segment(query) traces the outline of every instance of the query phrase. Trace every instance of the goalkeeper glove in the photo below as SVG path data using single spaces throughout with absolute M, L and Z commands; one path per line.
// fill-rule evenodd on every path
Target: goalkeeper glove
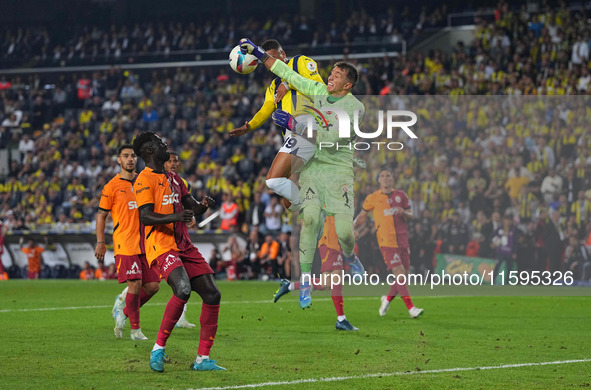
M 261 47 L 255 45 L 251 40 L 247 38 L 240 39 L 240 46 L 242 54 L 251 54 L 264 63 L 269 56 Z
M 307 128 L 305 124 L 297 122 L 293 116 L 287 112 L 283 110 L 277 110 L 272 114 L 272 118 L 275 124 L 289 130 L 293 133 L 301 136 L 305 133 Z

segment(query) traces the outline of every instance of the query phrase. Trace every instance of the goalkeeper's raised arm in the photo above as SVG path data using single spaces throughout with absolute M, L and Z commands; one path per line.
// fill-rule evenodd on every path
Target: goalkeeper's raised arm
M 248 52 L 256 57 L 272 72 L 284 80 L 302 94 L 310 96 L 317 95 L 328 95 L 327 86 L 318 81 L 310 80 L 300 75 L 284 63 L 273 57 L 262 48 L 255 45 L 248 38 L 243 38 L 240 42 L 241 49 L 244 53 Z
M 234 137 L 243 135 L 258 128 L 264 124 L 275 110 L 284 110 L 295 116 L 301 110 L 305 100 L 299 99 L 297 95 L 302 96 L 295 89 L 291 89 L 289 84 L 277 76 L 266 89 L 265 94 L 264 102 L 262 106 L 250 121 L 245 122 L 243 126 L 235 129 L 231 131 L 230 135 Z M 314 60 L 304 55 L 297 55 L 289 59 L 286 53 L 279 42 L 274 39 L 269 39 L 262 44 L 261 48 L 271 56 L 283 63 L 305 78 L 323 83 L 323 82 L 317 71 L 317 65 Z

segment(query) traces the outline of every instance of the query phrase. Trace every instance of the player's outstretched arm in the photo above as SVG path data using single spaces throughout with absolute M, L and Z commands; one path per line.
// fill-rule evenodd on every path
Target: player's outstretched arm
M 194 214 L 192 210 L 184 210 L 181 212 L 170 214 L 161 214 L 154 212 L 154 204 L 146 204 L 141 206 L 139 210 L 140 219 L 143 224 L 147 226 L 158 225 L 173 223 L 178 221 L 188 223 L 192 221 Z
M 243 38 L 240 42 L 240 46 L 243 53 L 248 53 L 253 55 L 259 59 L 265 66 L 265 67 L 288 83 L 301 93 L 308 96 L 319 95 L 326 95 L 326 87 L 322 88 L 324 84 L 305 78 L 293 70 L 286 64 L 269 55 L 261 48 L 257 46 L 247 38 Z
M 201 215 L 206 212 L 208 208 L 212 208 L 215 207 L 216 203 L 214 199 L 206 195 L 200 202 L 196 200 L 193 196 L 187 194 L 182 200 L 183 207 L 186 209 L 192 210 L 195 216 Z
M 97 213 L 96 220 L 96 232 L 97 244 L 95 250 L 95 256 L 97 260 L 104 260 L 104 256 L 106 252 L 105 235 L 106 220 L 109 212 L 101 209 L 99 209 Z

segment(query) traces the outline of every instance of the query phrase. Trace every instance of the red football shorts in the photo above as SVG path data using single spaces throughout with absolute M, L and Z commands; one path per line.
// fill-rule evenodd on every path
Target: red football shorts
M 388 270 L 390 270 L 395 267 L 401 265 L 408 271 L 410 267 L 410 248 L 399 248 L 383 247 L 379 247 L 382 254 Z
M 335 271 L 339 271 L 343 270 L 343 257 L 341 253 L 333 249 L 329 249 L 326 245 L 322 245 L 319 249 L 319 253 L 322 259 L 321 268 L 321 273 L 327 273 Z
M 175 269 L 182 266 L 184 267 L 189 277 L 189 279 L 206 274 L 213 274 L 213 271 L 196 247 L 192 247 L 188 250 L 183 252 L 172 251 L 174 250 L 168 251 L 156 258 L 152 263 L 152 269 L 158 274 L 167 280 L 170 273 Z
M 117 267 L 118 279 L 119 283 L 123 283 L 129 280 L 134 280 L 141 279 L 143 284 L 151 282 L 159 282 L 160 280 L 159 276 L 153 269 L 149 267 L 145 254 L 141 254 L 139 255 L 134 255 L 130 256 L 124 255 L 117 255 L 115 256 Z

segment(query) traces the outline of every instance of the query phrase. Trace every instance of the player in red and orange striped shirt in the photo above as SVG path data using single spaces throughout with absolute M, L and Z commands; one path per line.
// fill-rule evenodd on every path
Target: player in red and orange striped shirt
M 405 192 L 393 188 L 394 182 L 392 173 L 389 169 L 385 168 L 380 170 L 378 177 L 380 189 L 367 196 L 363 204 L 361 212 L 354 222 L 354 226 L 362 225 L 366 220 L 370 212 L 372 212 L 376 229 L 377 241 L 387 267 L 394 275 L 407 274 L 410 266 L 410 249 L 408 239 L 408 233 L 406 221 L 413 217 L 409 198 Z M 413 305 L 407 285 L 394 282 L 391 286 L 388 295 L 382 297 L 382 302 L 379 312 L 381 316 L 385 315 L 390 303 L 396 295 L 400 294 L 412 318 L 416 318 L 422 314 L 423 309 L 417 308 Z
M 343 252 L 336 232 L 334 216 L 327 216 L 324 224 L 322 236 L 318 242 L 318 248 L 321 260 L 321 272 L 324 274 L 321 280 L 314 279 L 312 283 L 314 290 L 324 290 L 331 287 L 322 283 L 323 280 L 327 281 L 332 279 L 325 274 L 340 274 L 342 280 L 343 270 Z M 337 315 L 336 330 L 358 331 L 358 328 L 350 324 L 345 315 L 342 291 L 342 284 L 332 285 L 331 295 Z M 277 302 L 280 297 L 291 291 L 300 289 L 300 282 L 291 282 L 284 278 L 275 296 L 274 302 Z
M 145 254 L 138 210 L 133 188 L 136 177 L 135 171 L 137 162 L 137 157 L 129 143 L 121 146 L 118 150 L 117 162 L 119 163 L 121 171 L 106 184 L 102 191 L 96 222 L 97 245 L 95 251 L 95 256 L 99 261 L 103 261 L 106 250 L 105 239 L 105 228 L 107 216 L 111 214 L 113 221 L 113 242 L 119 283 L 127 282 L 127 290 L 117 296 L 113 310 L 113 316 L 115 320 L 114 334 L 117 338 L 121 338 L 126 317 L 129 317 L 131 329 L 131 340 L 148 340 L 141 331 L 140 322 L 140 307 L 148 301 L 159 289 L 160 277 L 148 265 Z
M 202 214 L 215 203 L 209 196 L 198 202 L 192 197 L 179 175 L 164 170 L 164 164 L 170 157 L 166 144 L 153 132 L 143 132 L 136 137 L 133 143 L 133 149 L 146 162 L 146 167 L 138 176 L 135 186 L 135 193 L 141 221 L 145 226 L 145 241 L 147 258 L 152 268 L 164 277 L 172 288 L 173 294 L 166 307 L 156 343 L 151 353 L 150 366 L 153 370 L 162 372 L 166 356 L 164 351 L 167 340 L 179 319 L 192 291 L 198 292 L 203 301 L 200 322 L 201 327 L 198 354 L 192 368 L 200 371 L 225 370 L 208 357 L 217 331 L 221 295 L 214 280 L 213 272 L 198 250 L 191 242 L 188 234 L 187 225 L 197 215 Z

